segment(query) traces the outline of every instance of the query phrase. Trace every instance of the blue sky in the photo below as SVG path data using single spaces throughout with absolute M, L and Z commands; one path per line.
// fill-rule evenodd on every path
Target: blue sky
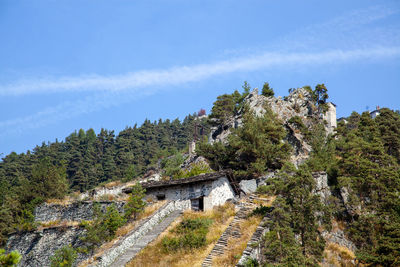
M 254 87 L 261 87 L 267 80 L 278 95 L 285 96 L 289 88 L 325 83 L 329 91 L 330 100 L 337 104 L 338 116 L 347 116 L 354 110 L 360 112 L 378 105 L 400 110 L 400 1 L 365 1 L 333 1 L 307 0 L 303 1 L 209 0 L 110 1 L 106 0 L 39 0 L 33 1 L 1 0 L 0 8 L 0 156 L 13 152 L 23 153 L 44 141 L 62 140 L 76 129 L 112 129 L 117 132 L 136 123 L 141 124 L 145 118 L 152 120 L 181 118 L 202 108 L 209 110 L 218 95 L 240 89 L 245 79 Z

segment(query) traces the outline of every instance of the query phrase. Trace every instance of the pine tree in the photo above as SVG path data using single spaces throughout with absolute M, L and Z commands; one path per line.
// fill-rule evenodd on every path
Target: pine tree
M 274 92 L 272 88 L 271 89 L 268 82 L 265 82 L 262 89 L 262 93 L 260 93 L 264 96 L 268 97 L 272 97 L 274 96 Z
M 130 195 L 129 199 L 125 207 L 125 217 L 129 220 L 133 214 L 133 220 L 136 220 L 138 215 L 142 212 L 146 204 L 145 203 L 143 199 L 145 196 L 145 191 L 139 183 L 138 183 L 132 187 L 132 191 Z

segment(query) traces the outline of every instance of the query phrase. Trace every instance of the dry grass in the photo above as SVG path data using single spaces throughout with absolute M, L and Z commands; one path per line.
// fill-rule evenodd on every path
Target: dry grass
M 259 194 L 257 198 L 253 200 L 253 203 L 260 205 L 263 205 L 268 207 L 272 206 L 272 205 L 276 198 L 276 196 L 271 196 L 264 194 Z
M 103 201 L 112 201 L 116 200 L 117 197 L 115 195 L 109 194 L 104 194 L 100 196 L 99 195 L 98 200 Z
M 112 240 L 106 243 L 105 243 L 95 251 L 94 256 L 87 260 L 78 265 L 80 266 L 86 266 L 93 263 L 95 259 L 99 257 L 115 244 L 115 243 L 119 241 L 119 239 L 127 234 L 133 230 L 137 227 L 141 220 L 149 217 L 153 214 L 162 206 L 167 202 L 165 201 L 160 201 L 145 207 L 144 211 L 138 216 L 137 220 L 136 220 L 125 225 L 117 229 L 116 233 L 116 237 Z
M 56 221 L 42 222 L 38 228 L 38 231 L 48 228 L 65 227 L 70 227 L 74 226 L 75 227 L 79 225 L 79 222 L 75 221 L 66 221 L 54 220 Z
M 225 205 L 217 207 L 210 211 L 200 212 L 186 211 L 182 217 L 170 225 L 161 235 L 138 254 L 127 266 L 130 267 L 151 267 L 155 266 L 164 267 L 185 267 L 189 266 L 192 267 L 201 266 L 203 261 L 214 247 L 219 238 L 233 219 L 235 212 L 233 204 L 225 204 Z M 186 250 L 180 250 L 174 253 L 165 253 L 163 249 L 161 241 L 164 236 L 174 236 L 174 234 L 169 231 L 177 226 L 182 219 L 190 219 L 199 218 L 208 218 L 213 220 L 206 237 L 206 246 L 198 249 Z
M 78 190 L 77 192 L 74 192 L 66 196 L 62 199 L 50 199 L 46 200 L 46 203 L 49 204 L 56 204 L 64 206 L 68 205 L 78 200 L 81 194 Z
M 213 266 L 221 266 L 219 267 L 225 266 L 229 267 L 230 266 L 235 266 L 239 260 L 243 252 L 247 246 L 248 241 L 250 240 L 252 236 L 262 219 L 262 216 L 251 216 L 245 220 L 240 223 L 239 226 L 241 234 L 240 238 L 230 238 L 228 241 L 228 245 L 225 251 L 225 253 L 220 256 L 213 259 Z
M 355 261 L 354 263 L 355 257 L 354 252 L 345 247 L 340 245 L 336 243 L 328 243 L 324 251 L 324 257 L 327 263 L 335 266 L 348 267 L 356 266 Z
M 104 185 L 104 187 L 110 189 L 117 186 L 122 185 L 121 181 L 117 180 L 118 181 L 113 181 L 108 183 Z
M 71 198 L 73 197 L 67 196 L 62 199 L 47 199 L 46 202 L 48 204 L 55 204 L 65 206 L 73 202 L 75 199 Z

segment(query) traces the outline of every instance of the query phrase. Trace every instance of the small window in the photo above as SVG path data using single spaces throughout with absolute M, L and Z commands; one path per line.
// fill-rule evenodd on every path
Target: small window
M 159 194 L 156 196 L 158 201 L 165 200 L 166 199 L 165 194 Z

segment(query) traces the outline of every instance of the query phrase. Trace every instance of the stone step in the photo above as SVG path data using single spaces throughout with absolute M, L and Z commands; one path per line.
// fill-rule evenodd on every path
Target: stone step
M 209 254 L 204 260 L 202 264 L 202 267 L 208 267 L 212 266 L 212 264 L 213 258 L 222 255 L 225 251 L 228 245 L 228 242 L 230 238 L 237 238 L 241 236 L 239 225 L 243 220 L 247 218 L 249 211 L 252 210 L 252 209 L 241 206 L 238 206 L 241 208 L 239 210 L 232 221 L 221 236 L 212 250 Z

